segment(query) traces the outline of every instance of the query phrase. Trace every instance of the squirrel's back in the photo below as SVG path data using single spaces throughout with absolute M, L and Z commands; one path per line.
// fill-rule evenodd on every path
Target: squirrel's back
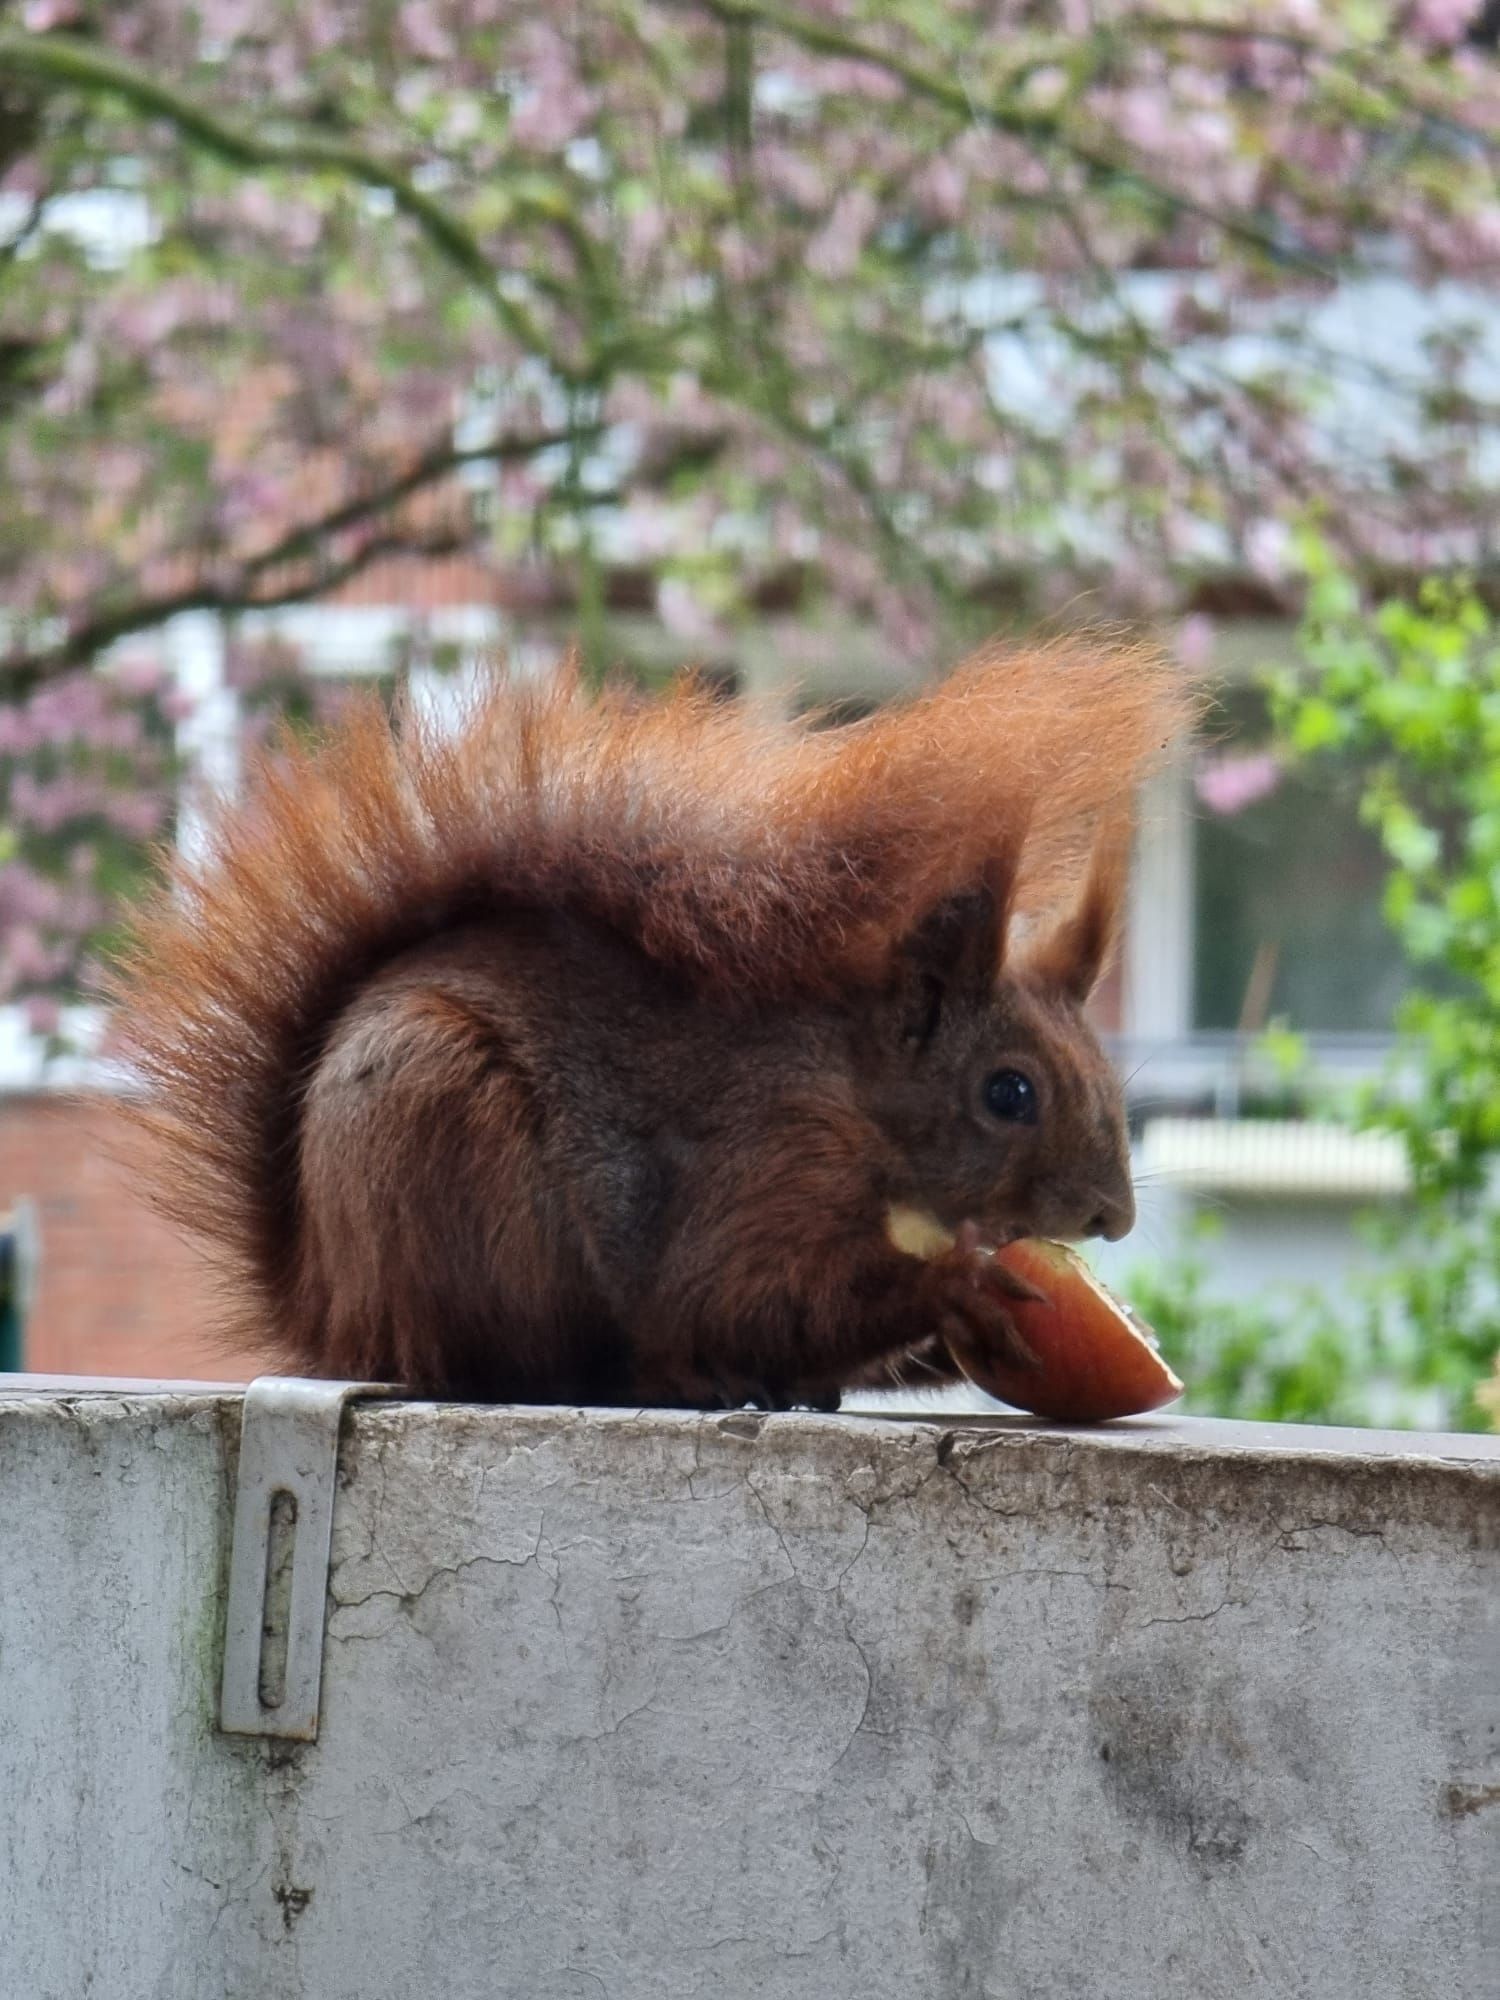
M 257 762 L 240 800 L 221 809 L 198 858 L 180 864 L 141 920 L 117 981 L 124 1054 L 142 1086 L 137 1115 L 152 1139 L 153 1198 L 164 1211 L 213 1243 L 236 1304 L 237 1328 L 275 1346 L 302 1230 L 302 1110 L 335 1026 L 384 970 L 427 940 L 531 912 L 577 916 L 716 1008 L 800 1004 L 879 980 L 895 945 L 922 912 L 999 864 L 1015 879 L 1014 908 L 1023 917 L 1046 908 L 1075 876 L 1093 823 L 1129 800 L 1144 764 L 1174 732 L 1182 711 L 1175 676 L 1150 652 L 1076 645 L 980 654 L 942 683 L 859 723 L 825 730 L 685 685 L 655 700 L 622 689 L 590 694 L 571 665 L 540 681 L 494 673 L 454 729 L 408 712 L 394 725 L 372 697 L 312 747 L 284 745 Z

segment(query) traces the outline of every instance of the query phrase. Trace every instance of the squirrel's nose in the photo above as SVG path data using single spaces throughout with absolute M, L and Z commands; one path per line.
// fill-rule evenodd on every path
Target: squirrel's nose
M 1135 1220 L 1135 1205 L 1132 1191 L 1128 1188 L 1118 1197 L 1107 1201 L 1100 1206 L 1088 1225 L 1088 1235 L 1101 1237 L 1108 1241 L 1119 1241 L 1130 1232 Z

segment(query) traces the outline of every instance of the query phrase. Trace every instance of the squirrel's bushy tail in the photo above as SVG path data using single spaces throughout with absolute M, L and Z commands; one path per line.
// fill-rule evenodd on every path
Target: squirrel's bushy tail
M 1097 816 L 1121 808 L 1185 712 L 1176 676 L 1151 652 L 1077 644 L 978 655 L 941 684 L 854 725 L 824 731 L 685 687 L 654 701 L 621 689 L 590 696 L 569 666 L 543 681 L 494 675 L 456 732 L 409 714 L 394 728 L 372 697 L 315 747 L 283 747 L 256 764 L 241 800 L 218 815 L 200 857 L 179 865 L 139 921 L 114 983 L 123 1053 L 141 1086 L 135 1114 L 152 1138 L 156 1204 L 191 1230 L 216 1240 L 233 1287 L 265 1301 L 297 1235 L 299 1099 L 332 1023 L 363 982 L 395 953 L 461 920 L 522 906 L 575 908 L 614 926 L 724 1000 L 791 998 L 871 978 L 924 910 L 998 862 L 1017 878 L 1017 908 L 1037 911 L 1067 888 Z

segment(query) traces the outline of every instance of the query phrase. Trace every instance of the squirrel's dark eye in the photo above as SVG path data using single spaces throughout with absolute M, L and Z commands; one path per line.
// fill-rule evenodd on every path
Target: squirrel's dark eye
M 1000 1121 L 1035 1125 L 1038 1115 L 1037 1096 L 1031 1081 L 1020 1071 L 1002 1068 L 991 1075 L 985 1084 L 984 1097 L 987 1110 Z

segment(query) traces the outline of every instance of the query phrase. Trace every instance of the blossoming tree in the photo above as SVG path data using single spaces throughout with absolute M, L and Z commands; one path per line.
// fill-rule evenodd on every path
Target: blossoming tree
M 939 628 L 1063 605 L 1085 588 L 1102 607 L 1155 614 L 1213 578 L 1275 575 L 1281 524 L 1312 501 L 1350 559 L 1392 565 L 1491 555 L 1495 468 L 1477 448 L 1495 396 L 1465 307 L 1500 270 L 1500 8 L 1474 0 L 1050 0 L 600 0 L 570 9 L 518 0 L 139 0 L 0 3 L 0 529 L 0 999 L 68 980 L 141 839 L 167 811 L 171 707 L 152 640 L 174 616 L 316 601 L 392 554 L 474 553 L 502 579 L 543 578 L 587 613 L 622 549 L 648 561 L 661 616 L 705 643 L 778 593 L 880 624 L 917 658 Z M 1454 299 L 1394 359 L 1365 338 L 1392 287 Z

